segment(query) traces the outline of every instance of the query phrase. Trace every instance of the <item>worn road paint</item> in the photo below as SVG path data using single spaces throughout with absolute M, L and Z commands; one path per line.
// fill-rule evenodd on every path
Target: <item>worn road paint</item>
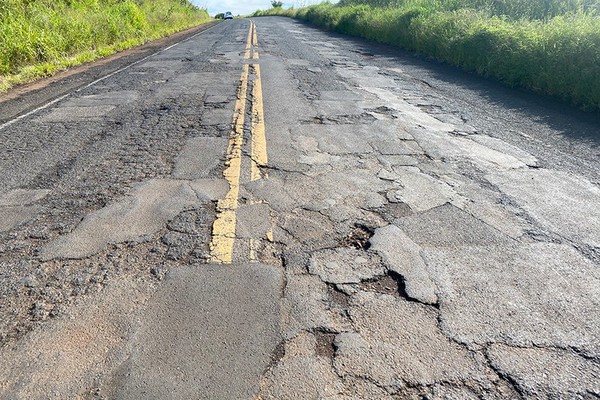
M 259 55 L 257 50 L 258 46 L 258 44 L 256 24 L 253 21 L 253 35 L 252 39 L 253 53 L 253 59 L 259 59 Z
M 255 239 L 250 239 L 249 242 L 249 258 L 251 262 L 257 261 L 257 257 L 255 248 L 256 244 L 255 243 Z
M 250 26 L 249 31 L 247 36 L 245 53 L 244 58 L 245 59 L 250 59 L 251 57 L 252 43 L 253 32 L 254 22 L 250 21 Z
M 233 118 L 233 126 L 231 131 L 227 154 L 226 168 L 223 173 L 230 186 L 230 188 L 224 199 L 218 201 L 217 206 L 217 217 L 213 225 L 212 234 L 212 240 L 210 245 L 211 259 L 212 263 L 230 264 L 232 260 L 233 248 L 235 240 L 236 220 L 236 213 L 238 205 L 238 200 L 240 181 L 243 134 L 249 70 L 249 65 L 243 65 L 243 71 L 240 80 L 240 85 Z
M 232 260 L 235 241 L 238 202 L 242 159 L 242 150 L 246 104 L 248 91 L 250 67 L 254 75 L 252 92 L 251 161 L 250 180 L 254 181 L 268 177 L 266 172 L 262 173 L 261 168 L 267 165 L 267 154 L 260 64 L 244 64 L 233 119 L 233 125 L 228 146 L 226 168 L 223 173 L 229 184 L 230 188 L 224 199 L 220 200 L 217 205 L 217 218 L 213 224 L 211 245 L 210 243 L 211 263 L 230 264 Z M 249 59 L 252 51 L 254 51 L 253 45 L 257 43 L 256 25 L 251 22 L 246 43 L 245 59 Z M 255 243 L 250 242 L 250 260 L 256 260 Z M 254 58 L 258 58 L 258 53 L 254 52 Z
M 268 177 L 266 172 L 262 173 L 261 168 L 267 166 L 267 156 L 266 133 L 264 118 L 263 99 L 261 77 L 260 64 L 252 64 L 255 76 L 252 97 L 253 97 L 252 106 L 251 159 L 251 181 L 255 181 L 264 178 Z

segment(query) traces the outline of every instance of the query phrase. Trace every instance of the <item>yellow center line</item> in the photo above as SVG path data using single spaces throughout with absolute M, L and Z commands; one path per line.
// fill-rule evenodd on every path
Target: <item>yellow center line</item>
M 217 218 L 213 224 L 212 235 L 212 240 L 210 246 L 211 262 L 216 263 L 230 264 L 232 260 L 233 248 L 235 240 L 236 218 L 236 212 L 238 205 L 238 201 L 240 182 L 243 135 L 249 69 L 249 65 L 245 64 L 243 70 L 240 80 L 240 86 L 234 112 L 232 131 L 231 129 L 227 155 L 226 168 L 223 174 L 230 186 L 229 190 L 224 199 L 218 201 L 217 206 Z
M 245 53 L 244 58 L 246 59 L 250 59 L 250 55 L 252 48 L 253 32 L 254 26 L 254 22 L 250 20 L 250 26 L 249 31 L 247 37 Z
M 268 178 L 267 172 L 262 172 L 261 167 L 267 166 L 267 153 L 263 101 L 261 71 L 259 64 L 252 64 L 254 75 L 254 82 L 252 92 L 252 116 L 251 139 L 251 181 L 255 181 Z M 253 60 L 259 59 L 257 34 L 256 24 L 253 24 L 253 38 L 252 42 L 253 48 Z M 250 244 L 249 259 L 256 262 L 257 258 L 256 246 L 258 244 L 256 239 L 250 239 Z M 267 240 L 273 241 L 272 228 L 267 234 Z
M 256 25 L 253 21 L 253 37 L 252 41 L 253 51 L 253 59 L 259 59 L 258 46 L 257 32 Z
M 252 68 L 254 73 L 254 82 L 252 92 L 252 114 L 251 137 L 251 166 L 250 177 L 251 181 L 255 181 L 268 178 L 268 173 L 261 170 L 261 167 L 267 166 L 267 155 L 266 132 L 264 116 L 262 82 L 260 64 L 252 64 Z M 258 46 L 258 38 L 256 24 L 253 23 L 252 28 L 253 32 L 252 37 L 253 57 L 254 61 L 259 59 Z M 256 247 L 258 241 L 250 238 L 250 248 L 249 257 L 252 262 L 257 259 Z M 273 230 L 271 229 L 267 234 L 267 240 L 273 242 Z
M 262 172 L 261 167 L 267 166 L 267 152 L 260 64 L 244 64 L 237 97 L 227 152 L 226 170 L 222 173 L 229 184 L 229 190 L 225 197 L 217 202 L 217 218 L 213 224 L 212 239 L 210 246 L 211 262 L 223 264 L 231 264 L 235 242 L 237 217 L 236 213 L 238 208 L 242 161 L 242 152 L 246 105 L 250 80 L 250 67 L 254 75 L 251 104 L 252 108 L 250 170 L 251 181 L 268 178 L 267 172 Z M 250 59 L 251 52 L 253 52 L 253 59 L 258 59 L 256 24 L 251 21 L 246 43 L 245 60 Z M 250 260 L 256 260 L 256 240 L 250 239 Z M 272 229 L 267 235 L 268 240 L 273 241 Z
M 258 47 L 257 33 L 256 26 L 256 25 L 253 21 L 253 36 L 252 45 L 256 47 Z
M 253 64 L 255 77 L 252 94 L 253 100 L 252 105 L 251 158 L 251 181 L 255 181 L 264 178 L 268 177 L 266 172 L 262 175 L 261 168 L 267 166 L 267 154 L 266 133 L 264 117 L 263 100 L 260 64 Z

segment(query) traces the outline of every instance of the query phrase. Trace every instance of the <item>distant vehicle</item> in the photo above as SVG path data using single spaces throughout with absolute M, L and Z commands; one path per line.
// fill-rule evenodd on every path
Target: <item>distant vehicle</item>
M 225 20 L 229 19 L 233 19 L 233 14 L 231 12 L 227 11 L 226 13 L 225 11 L 224 18 Z

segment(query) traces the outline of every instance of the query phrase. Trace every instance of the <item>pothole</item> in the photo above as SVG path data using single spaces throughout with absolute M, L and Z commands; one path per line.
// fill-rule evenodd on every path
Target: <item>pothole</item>
M 265 371 L 265 372 L 271 369 L 277 365 L 278 365 L 285 355 L 285 342 L 286 341 L 282 340 L 276 346 L 273 350 L 269 364 Z
M 317 356 L 320 356 L 329 359 L 333 359 L 335 353 L 335 349 L 334 342 L 336 334 L 334 333 L 323 331 L 314 332 L 316 343 L 315 351 Z
M 343 292 L 339 290 L 333 285 L 328 285 L 328 294 L 332 302 L 337 305 L 343 309 L 347 309 L 350 305 L 349 300 L 349 296 Z
M 267 240 L 261 240 L 256 242 L 255 243 L 256 247 L 255 249 L 257 260 L 264 264 L 276 266 L 281 268 L 285 268 L 285 265 L 283 253 L 283 244 L 271 242 Z
M 363 123 L 370 123 L 374 122 L 378 119 L 370 113 L 365 112 L 360 114 L 336 115 L 328 115 L 330 116 L 321 115 L 307 120 L 301 121 L 305 124 L 330 124 L 343 125 Z
M 391 295 L 397 297 L 401 295 L 401 291 L 399 279 L 394 278 L 391 274 L 388 274 L 373 280 L 363 282 L 359 285 L 359 289 L 363 291 L 372 292 Z
M 379 106 L 379 107 L 371 109 L 367 109 L 368 112 L 370 112 L 388 116 L 393 118 L 397 118 L 395 114 L 396 110 L 392 108 L 385 106 Z
M 373 292 L 390 295 L 402 298 L 407 301 L 430 305 L 436 308 L 439 308 L 439 304 L 434 304 L 426 303 L 409 295 L 406 290 L 405 278 L 401 275 L 393 271 L 388 271 L 387 275 L 371 280 L 361 282 L 357 288 L 360 290 L 368 292 Z
M 435 104 L 422 104 L 417 106 L 418 107 L 425 112 L 429 114 L 440 114 L 445 113 L 444 109 L 440 106 Z
M 345 247 L 352 247 L 356 249 L 360 249 L 365 250 L 369 249 L 371 245 L 369 241 L 373 236 L 376 230 L 365 225 L 360 224 L 356 224 L 354 228 L 344 239 L 342 239 L 341 245 Z

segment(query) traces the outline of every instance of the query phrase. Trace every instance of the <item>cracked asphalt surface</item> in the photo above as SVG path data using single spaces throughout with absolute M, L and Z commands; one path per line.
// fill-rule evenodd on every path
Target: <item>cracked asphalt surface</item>
M 325 32 L 287 18 L 266 17 L 255 19 L 228 20 L 152 55 L 98 67 L 107 75 L 133 61 L 137 63 L 88 87 L 98 76 L 80 76 L 16 97 L 1 103 L 0 156 L 0 398 L 12 399 L 204 398 L 209 399 L 499 399 L 529 398 L 594 399 L 600 396 L 600 118 L 381 45 Z M 214 261 L 215 221 L 234 225 L 230 265 Z M 262 122 L 266 130 L 267 164 L 257 166 L 255 135 Z M 65 98 L 14 121 L 53 98 Z M 223 207 L 237 181 L 235 203 Z M 232 165 L 240 166 L 232 180 Z

